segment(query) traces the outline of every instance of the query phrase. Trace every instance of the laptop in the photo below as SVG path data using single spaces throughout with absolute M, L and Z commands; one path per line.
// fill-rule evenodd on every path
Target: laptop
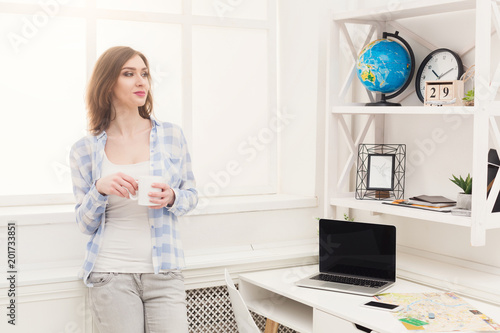
M 388 288 L 396 282 L 396 230 L 394 226 L 336 220 L 320 219 L 319 224 L 319 272 L 296 282 L 298 286 L 350 293 L 369 296 L 373 296 Z

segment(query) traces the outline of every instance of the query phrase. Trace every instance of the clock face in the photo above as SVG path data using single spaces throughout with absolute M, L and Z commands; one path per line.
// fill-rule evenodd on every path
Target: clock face
M 439 49 L 430 53 L 423 61 L 418 70 L 415 82 L 415 87 L 417 95 L 422 102 L 424 101 L 425 89 L 425 81 L 459 80 L 463 73 L 463 65 L 459 56 L 451 50 L 445 49 Z

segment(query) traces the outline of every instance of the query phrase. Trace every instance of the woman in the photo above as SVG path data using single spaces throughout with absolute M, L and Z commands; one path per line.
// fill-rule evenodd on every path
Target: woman
M 98 59 L 89 83 L 86 97 L 90 134 L 74 144 L 70 154 L 70 160 L 74 192 L 76 199 L 76 221 L 82 232 L 91 235 L 81 276 L 89 289 L 90 308 L 96 325 L 101 333 L 126 332 L 187 332 L 187 322 L 185 290 L 181 269 L 184 265 L 183 252 L 179 235 L 177 217 L 195 208 L 198 198 L 185 138 L 180 128 L 170 123 L 161 123 L 152 117 L 153 103 L 150 87 L 151 79 L 148 62 L 144 55 L 128 47 L 112 47 Z M 162 175 L 166 182 L 153 184 L 162 191 L 149 193 L 151 203 L 157 206 L 140 206 L 130 198 L 138 189 L 137 178 L 142 175 Z

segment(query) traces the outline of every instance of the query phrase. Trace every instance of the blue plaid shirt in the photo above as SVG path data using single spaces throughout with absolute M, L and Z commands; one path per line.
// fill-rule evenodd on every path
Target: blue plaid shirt
M 163 122 L 161 123 L 152 118 L 152 128 L 150 136 L 150 174 L 163 176 L 175 193 L 175 201 L 172 206 L 161 209 L 148 209 L 148 219 L 151 227 L 153 268 L 155 273 L 168 270 L 184 268 L 184 256 L 178 228 L 177 216 L 183 215 L 196 207 L 198 199 L 194 176 L 191 167 L 191 160 L 186 141 L 181 129 L 174 124 Z M 90 135 L 81 139 L 74 144 L 70 153 L 70 161 L 73 189 L 76 200 L 76 221 L 81 231 L 91 236 L 87 246 L 86 257 L 79 275 L 87 286 L 92 286 L 87 280 L 96 260 L 105 228 L 105 212 L 109 196 L 100 194 L 96 188 L 95 183 L 101 176 L 102 164 L 107 137 L 106 132 L 102 133 L 96 136 Z

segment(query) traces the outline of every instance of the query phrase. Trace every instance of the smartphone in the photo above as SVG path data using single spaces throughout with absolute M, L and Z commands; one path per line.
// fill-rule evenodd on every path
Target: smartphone
M 396 312 L 402 310 L 402 306 L 394 304 L 384 303 L 375 301 L 371 301 L 361 305 L 363 306 L 375 309 L 383 310 L 392 312 Z

